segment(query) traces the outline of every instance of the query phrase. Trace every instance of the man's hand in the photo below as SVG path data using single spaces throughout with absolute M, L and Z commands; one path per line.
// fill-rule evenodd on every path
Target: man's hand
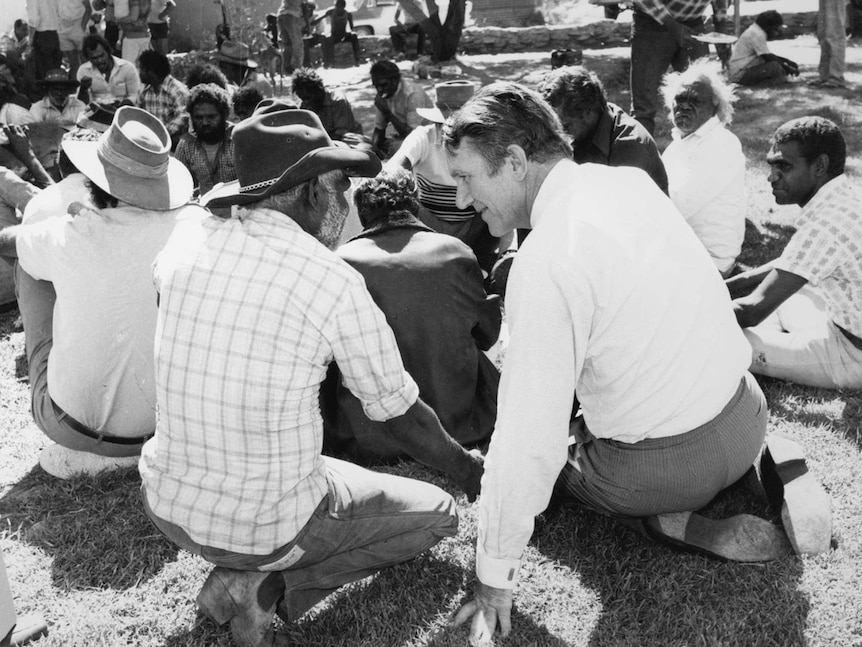
M 498 622 L 502 636 L 507 636 L 511 630 L 511 610 L 513 602 L 513 589 L 500 589 L 479 583 L 474 594 L 474 599 L 466 602 L 456 614 L 452 622 L 452 626 L 459 626 L 472 617 L 469 640 L 471 646 L 491 645 Z
M 465 493 L 470 503 L 474 502 L 481 490 L 481 480 L 484 470 L 484 457 L 479 450 L 473 449 L 468 452 L 469 461 L 466 472 L 462 474 L 458 481 L 458 485 Z
M 391 114 L 391 110 L 386 100 L 380 94 L 376 94 L 374 102 L 374 106 L 387 118 L 389 118 Z
M 2 130 L 8 139 L 10 148 L 15 155 L 23 161 L 33 155 L 29 134 L 25 126 L 19 125 L 3 125 Z

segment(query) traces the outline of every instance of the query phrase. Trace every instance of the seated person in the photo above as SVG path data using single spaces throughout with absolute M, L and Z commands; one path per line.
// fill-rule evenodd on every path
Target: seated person
M 232 110 L 232 117 L 231 121 L 237 122 L 249 117 L 254 111 L 257 105 L 265 98 L 256 87 L 247 86 L 238 89 L 234 92 L 231 98 Z
M 425 53 L 425 33 L 420 23 L 408 18 L 406 23 L 401 21 L 402 10 L 399 4 L 394 17 L 395 24 L 389 28 L 390 38 L 393 49 L 398 57 L 417 58 Z M 408 37 L 414 33 L 417 37 L 415 53 L 408 53 L 407 48 Z
M 787 82 L 787 75 L 798 76 L 799 70 L 797 63 L 772 53 L 768 50 L 767 41 L 780 38 L 783 26 L 783 18 L 776 10 L 768 10 L 757 15 L 754 23 L 745 30 L 733 46 L 728 64 L 728 78 L 732 82 L 747 86 L 762 84 L 781 84 Z
M 449 81 L 435 85 L 436 100 L 433 109 L 419 108 L 417 114 L 432 123 L 418 126 L 412 131 L 387 163 L 388 168 L 402 167 L 413 172 L 419 191 L 419 217 L 421 221 L 435 231 L 453 236 L 465 242 L 473 251 L 482 269 L 488 272 L 493 264 L 501 247 L 501 240 L 490 233 L 486 224 L 471 205 L 461 209 L 457 204 L 456 182 L 449 173 L 445 152 L 441 146 L 443 124 L 448 116 L 463 105 L 474 93 L 474 85 L 468 81 Z M 509 239 L 505 240 L 502 247 L 508 246 Z
M 346 10 L 346 0 L 336 0 L 334 7 L 327 11 L 325 15 L 329 18 L 330 26 L 330 32 L 325 38 L 323 42 L 324 63 L 327 67 L 334 64 L 334 51 L 335 45 L 341 42 L 349 42 L 352 47 L 355 65 L 360 65 L 360 50 L 358 37 L 354 30 L 352 14 Z
M 80 84 L 78 96 L 83 102 L 110 103 L 117 102 L 132 103 L 137 96 L 140 86 L 140 79 L 134 63 L 113 55 L 113 51 L 107 40 L 101 36 L 90 34 L 83 38 L 82 51 L 86 62 L 79 66 L 76 76 Z
M 375 112 L 375 123 L 372 138 L 372 144 L 387 156 L 391 156 L 411 131 L 422 123 L 422 119 L 417 112 L 418 108 L 433 108 L 433 102 L 421 86 L 403 77 L 396 64 L 388 60 L 379 60 L 372 65 L 370 71 L 372 84 L 377 92 L 374 100 Z M 390 123 L 396 132 L 393 137 L 387 138 L 387 127 Z
M 720 273 L 726 278 L 732 272 L 744 238 L 747 201 L 745 186 L 745 159 L 739 139 L 727 129 L 733 114 L 734 93 L 717 70 L 704 61 L 698 61 L 684 72 L 666 75 L 662 92 L 674 126 L 672 142 L 663 153 L 662 158 L 667 172 L 671 199 L 706 248 Z
M 777 204 L 795 204 L 801 207 L 796 230 L 779 258 L 765 265 L 727 280 L 737 317 L 752 348 L 752 372 L 812 386 L 827 388 L 862 388 L 862 249 L 862 210 L 860 197 L 845 174 L 846 143 L 836 124 L 821 117 L 805 117 L 785 123 L 773 135 L 767 161 L 770 167 L 769 181 Z
M 169 157 L 170 138 L 163 124 L 141 109 L 126 106 L 117 110 L 112 127 L 97 141 L 63 141 L 63 149 L 73 164 L 89 178 L 92 205 L 75 205 L 71 212 L 0 231 L 0 255 L 19 259 L 16 277 L 19 307 L 23 321 L 34 419 L 37 425 L 54 443 L 42 450 L 39 461 L 45 471 L 61 479 L 136 464 L 144 441 L 153 435 L 156 422 L 156 392 L 154 380 L 153 345 L 156 323 L 156 294 L 151 281 L 152 263 L 179 219 L 206 216 L 201 207 L 186 205 L 192 194 L 191 176 L 183 166 Z
M 431 484 L 375 472 L 321 455 L 323 425 L 318 394 L 328 366 L 334 360 L 370 418 L 383 422 L 407 454 L 450 475 L 473 499 L 483 470 L 480 456 L 467 452 L 445 433 L 431 409 L 418 398 L 418 387 L 404 368 L 393 333 L 356 272 L 333 253 L 347 213 L 348 173 L 371 177 L 380 170 L 379 160 L 371 153 L 334 145 L 313 113 L 265 99 L 252 117 L 236 125 L 235 140 L 239 179 L 205 195 L 206 207 L 236 207 L 231 218 L 212 218 L 178 229 L 156 261 L 153 272 L 160 299 L 157 351 L 158 434 L 145 446 L 140 463 L 145 509 L 156 526 L 174 542 L 216 564 L 197 599 L 203 612 L 220 624 L 230 620 L 234 642 L 243 647 L 275 644 L 273 613 L 290 623 L 343 585 L 412 558 L 458 530 L 453 497 Z
M 341 91 L 327 89 L 321 77 L 313 70 L 309 68 L 302 68 L 294 73 L 291 84 L 292 91 L 301 101 L 300 109 L 309 110 L 316 113 L 330 137 L 334 140 L 343 140 L 348 133 L 361 134 L 362 130 L 361 124 L 356 121 L 350 103 Z
M 78 80 L 70 79 L 63 69 L 49 70 L 44 79 L 38 82 L 45 93 L 44 98 L 32 105 L 30 111 L 36 122 L 54 122 L 59 124 L 66 130 L 72 130 L 76 125 L 79 118 L 88 107 L 73 94 L 79 85 Z
M 660 153 L 652 136 L 638 121 L 628 115 L 618 106 L 608 101 L 603 86 L 597 75 L 580 66 L 558 68 L 546 75 L 539 88 L 539 92 L 551 105 L 559 116 L 566 133 L 572 137 L 573 157 L 577 163 L 593 162 L 610 166 L 630 166 L 643 169 L 666 194 L 668 190 L 668 181 Z
M 273 97 L 273 87 L 264 77 L 257 72 L 258 63 L 250 58 L 250 50 L 247 44 L 236 41 L 227 40 L 222 45 L 217 54 L 217 60 L 219 68 L 224 74 L 230 84 L 236 87 L 252 86 L 258 89 L 265 98 Z
M 337 249 L 337 254 L 362 275 L 375 303 L 380 307 L 393 331 L 406 369 L 417 382 L 422 399 L 436 412 L 445 430 L 462 445 L 475 446 L 488 441 L 496 416 L 496 394 L 499 381 L 498 371 L 482 351 L 496 343 L 501 323 L 499 297 L 486 297 L 481 270 L 468 247 L 452 237 L 434 232 L 416 218 L 418 204 L 415 180 L 404 169 L 394 168 L 358 184 L 353 195 L 364 231 Z M 401 448 L 390 439 L 382 423 L 373 422 L 364 415 L 360 401 L 339 381 L 337 388 L 337 403 L 330 401 L 327 406 L 336 409 L 332 426 L 325 430 L 325 438 L 332 447 L 362 461 L 403 456 Z

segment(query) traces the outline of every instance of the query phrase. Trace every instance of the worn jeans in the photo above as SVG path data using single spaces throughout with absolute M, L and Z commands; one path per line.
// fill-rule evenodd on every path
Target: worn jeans
M 645 15 L 636 11 L 632 22 L 631 35 L 631 70 L 630 83 L 632 98 L 632 115 L 653 135 L 655 130 L 655 117 L 659 103 L 659 89 L 663 77 L 670 65 L 676 71 L 682 71 L 695 59 L 708 55 L 708 45 L 700 43 L 684 48 L 679 45 L 667 28 Z M 703 19 L 682 22 L 694 33 L 703 33 L 704 29 Z
M 824 302 L 814 288 L 806 286 L 789 298 L 771 315 L 759 325 L 743 330 L 752 347 L 751 372 L 811 386 L 826 388 L 862 388 L 862 353 L 829 318 Z
M 821 80 L 844 81 L 846 37 L 845 29 L 846 15 L 846 0 L 819 0 L 819 6 L 817 22 L 817 35 L 821 50 L 818 72 Z
M 339 587 L 371 575 L 385 567 L 409 560 L 457 532 L 458 520 L 454 499 L 448 494 L 430 483 L 371 471 L 350 463 L 324 456 L 327 468 L 328 493 L 306 525 L 292 541 L 268 555 L 248 555 L 200 545 L 181 528 L 156 516 L 149 507 L 143 492 L 145 510 L 159 530 L 169 539 L 183 548 L 219 566 L 238 570 L 281 571 L 285 584 L 285 598 L 279 605 L 279 614 L 293 621 Z

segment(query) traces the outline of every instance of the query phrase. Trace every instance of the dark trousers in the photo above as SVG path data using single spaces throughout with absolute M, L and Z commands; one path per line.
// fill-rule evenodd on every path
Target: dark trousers
M 390 35 L 392 46 L 396 53 L 406 54 L 407 42 L 407 37 L 411 34 L 417 34 L 417 39 L 416 54 L 421 55 L 424 53 L 425 39 L 424 31 L 418 23 L 414 23 L 407 25 L 397 25 L 390 27 Z
M 358 66 L 360 59 L 360 51 L 359 42 L 357 34 L 350 32 L 346 32 L 339 37 L 333 36 L 324 37 L 322 46 L 323 50 L 324 63 L 327 65 L 332 65 L 334 61 L 334 53 L 335 45 L 340 42 L 349 42 L 352 46 L 354 58 L 354 63 Z
M 655 117 L 659 103 L 659 89 L 662 79 L 670 65 L 674 71 L 684 71 L 692 61 L 708 54 L 708 44 L 698 43 L 690 47 L 680 47 L 676 40 L 666 28 L 644 14 L 636 11 L 632 22 L 631 39 L 631 72 L 630 83 L 632 98 L 632 115 L 653 135 L 655 130 Z M 682 22 L 695 33 L 703 33 L 704 29 L 703 19 Z
M 47 71 L 60 68 L 62 63 L 62 55 L 57 31 L 38 31 L 34 33 L 33 42 L 33 52 L 35 63 L 35 75 L 37 80 L 43 79 Z

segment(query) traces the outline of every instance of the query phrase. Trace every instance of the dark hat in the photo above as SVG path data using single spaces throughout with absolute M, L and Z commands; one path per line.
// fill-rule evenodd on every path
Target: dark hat
M 222 44 L 218 52 L 217 57 L 218 61 L 237 65 L 253 69 L 258 67 L 258 63 L 250 59 L 250 49 L 247 44 L 237 41 L 226 40 Z
M 106 132 L 111 125 L 119 104 L 108 104 L 90 103 L 87 109 L 79 117 L 76 123 L 79 127 L 95 130 L 103 133 Z
M 259 103 L 252 116 L 238 123 L 232 131 L 238 180 L 219 184 L 201 198 L 201 203 L 212 208 L 256 202 L 268 196 L 282 192 L 327 172 L 339 169 L 352 176 L 374 176 L 381 170 L 381 162 L 374 153 L 354 149 L 331 140 L 316 114 L 310 111 L 294 109 L 284 102 L 269 98 Z
M 68 74 L 63 69 L 54 69 L 47 71 L 45 77 L 37 83 L 41 88 L 58 87 L 64 87 L 70 90 L 78 87 L 79 83 L 77 80 L 69 78 Z

